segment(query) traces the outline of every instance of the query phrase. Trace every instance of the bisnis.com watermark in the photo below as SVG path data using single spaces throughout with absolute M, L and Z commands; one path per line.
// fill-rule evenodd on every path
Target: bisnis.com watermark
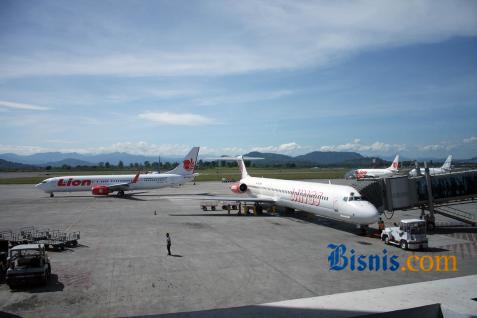
M 410 255 L 405 257 L 400 260 L 399 256 L 390 254 L 385 248 L 381 254 L 367 255 L 359 254 L 353 249 L 348 250 L 345 244 L 329 244 L 327 247 L 331 250 L 328 257 L 329 269 L 333 271 L 339 271 L 347 269 L 351 271 L 390 271 L 394 272 L 399 270 L 403 271 L 418 272 L 456 272 L 457 263 L 456 256 L 437 255 L 433 256 L 429 255 Z

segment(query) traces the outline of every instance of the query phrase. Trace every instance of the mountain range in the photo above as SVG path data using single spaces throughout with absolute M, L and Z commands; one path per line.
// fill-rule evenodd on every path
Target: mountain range
M 23 164 L 15 162 L 8 161 L 3 159 L 0 159 L 0 168 L 7 169 L 28 169 L 35 168 L 34 166 L 30 165 Z
M 160 159 L 154 156 L 136 155 L 122 152 L 118 152 L 103 154 L 87 154 L 52 152 L 47 152 L 30 155 L 19 155 L 11 153 L 0 154 L 0 168 L 26 168 L 34 166 L 47 167 L 45 166 L 59 167 L 66 165 L 74 167 L 79 165 L 84 166 L 91 166 L 108 162 L 113 165 L 117 165 L 120 160 L 125 165 L 137 163 L 143 164 L 145 161 L 156 162 Z M 254 161 L 255 166 L 285 165 L 288 164 L 298 166 L 340 165 L 357 167 L 361 166 L 365 167 L 368 166 L 383 167 L 388 164 L 394 157 L 384 157 L 384 159 L 373 157 L 367 157 L 355 152 L 327 152 L 316 151 L 294 157 L 286 155 L 273 153 L 251 152 L 245 155 L 251 157 L 259 157 L 265 159 Z M 177 162 L 181 160 L 182 156 L 167 156 L 161 158 L 161 162 Z M 477 157 L 465 160 L 454 160 L 455 163 L 477 163 Z M 435 159 L 434 157 L 433 162 L 443 162 L 445 159 Z M 407 159 L 401 158 L 402 161 Z
M 257 166 L 274 165 L 293 164 L 297 166 L 330 165 L 373 165 L 371 164 L 380 165 L 385 164 L 385 161 L 379 158 L 371 158 L 365 157 L 358 153 L 354 152 L 327 152 L 315 151 L 303 155 L 295 156 L 295 157 L 279 154 L 271 153 L 251 152 L 245 155 L 245 157 L 255 157 L 264 158 L 253 162 Z
M 156 162 L 160 159 L 156 156 L 135 155 L 127 153 L 118 152 L 103 154 L 84 154 L 74 153 L 46 152 L 29 155 L 20 155 L 9 153 L 0 154 L 0 158 L 8 161 L 30 165 L 49 166 L 61 166 L 65 164 L 72 166 L 83 165 L 95 165 L 101 162 L 108 162 L 111 164 L 117 165 L 119 161 L 122 161 L 124 165 L 128 165 L 132 163 L 144 163 L 145 161 Z M 175 162 L 182 159 L 182 157 L 167 156 L 169 157 L 161 157 L 161 162 Z

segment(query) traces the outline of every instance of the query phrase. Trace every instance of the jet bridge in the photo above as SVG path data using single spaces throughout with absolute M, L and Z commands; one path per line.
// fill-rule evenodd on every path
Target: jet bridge
M 363 198 L 373 203 L 380 212 L 418 208 L 429 211 L 431 220 L 433 223 L 434 213 L 438 213 L 443 215 L 475 226 L 477 223 L 477 212 L 468 212 L 457 209 L 454 205 L 461 204 L 466 201 L 471 202 L 477 197 L 477 170 L 455 172 L 439 175 L 410 177 L 406 176 L 398 176 L 381 179 L 373 181 L 348 181 L 348 184 L 356 188 L 361 194 Z

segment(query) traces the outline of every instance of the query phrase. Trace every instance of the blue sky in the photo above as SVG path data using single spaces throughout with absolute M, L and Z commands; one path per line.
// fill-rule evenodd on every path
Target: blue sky
M 85 153 L 124 151 L 137 154 L 182 155 L 190 146 L 201 145 L 203 154 L 239 154 L 254 150 L 296 155 L 315 150 L 330 151 L 356 151 L 366 155 L 389 157 L 398 153 L 410 158 L 454 156 L 460 158 L 477 157 L 477 1 L 138 1 L 4 1 L 0 3 L 0 151 L 24 154 L 47 151 L 75 151 Z

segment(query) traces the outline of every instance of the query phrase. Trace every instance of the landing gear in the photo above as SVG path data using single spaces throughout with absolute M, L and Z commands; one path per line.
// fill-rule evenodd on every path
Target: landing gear
M 286 216 L 284 217 L 288 216 L 294 212 L 295 212 L 295 209 L 286 207 L 279 207 L 277 210 L 278 214 L 281 216 Z
M 357 227 L 359 231 L 359 235 L 362 236 L 366 236 L 368 232 L 369 228 L 367 225 L 357 225 Z
M 120 190 L 119 192 L 118 190 L 117 197 L 124 197 L 124 195 L 125 195 L 123 190 Z
M 50 193 L 50 198 L 54 197 L 54 193 L 52 193 L 54 192 Z

